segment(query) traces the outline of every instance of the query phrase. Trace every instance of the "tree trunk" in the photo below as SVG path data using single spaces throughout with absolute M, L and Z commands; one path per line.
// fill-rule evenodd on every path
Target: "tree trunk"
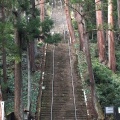
M 77 22 L 77 25 L 78 25 L 78 33 L 79 33 L 80 49 L 82 51 L 83 50 L 83 41 L 84 41 L 84 38 L 83 38 L 83 24 L 82 24 L 82 19 L 81 19 L 82 17 L 81 16 L 82 14 L 80 5 L 76 5 L 76 9 L 77 9 L 77 11 L 75 11 L 75 17 Z M 80 12 L 80 14 L 77 11 L 79 11 Z M 81 15 L 80 14 L 81 14 Z
M 21 61 L 15 60 L 15 81 L 14 85 L 15 83 L 15 88 L 14 93 L 15 91 L 14 95 L 15 93 L 14 104 L 14 108 L 15 120 L 22 120 L 21 110 L 22 106 L 21 104 L 22 102 L 21 103 L 22 93 L 22 80 L 21 65 Z M 21 57 L 21 46 L 20 42 L 19 33 L 16 27 L 15 29 L 15 43 L 19 50 L 19 57 Z
M 97 116 L 96 108 L 96 104 L 95 106 L 96 102 L 95 104 L 96 99 L 95 90 L 95 83 L 93 71 L 92 67 L 91 58 L 89 47 L 88 38 L 88 36 L 85 30 L 84 32 L 84 41 L 85 51 L 86 57 L 88 68 L 89 75 L 91 88 L 91 104 L 92 108 L 91 108 L 93 113 L 91 114 L 93 114 L 93 118 L 95 118 L 97 120 L 98 114 Z
M 4 84 L 7 84 L 7 76 L 6 67 L 7 69 L 6 60 L 6 52 L 5 45 L 5 41 L 3 41 L 3 58 L 2 56 L 3 60 L 3 76 Z
M 74 30 L 72 24 L 71 15 L 70 14 L 69 5 L 68 7 L 69 3 L 68 0 L 64 0 L 65 2 L 65 9 L 66 17 L 68 28 L 72 42 L 73 44 L 75 41 L 75 37 Z
M 40 19 L 42 23 L 44 21 L 45 13 L 45 7 L 44 6 L 45 0 L 40 0 Z
M 108 66 L 111 70 L 115 72 L 116 70 L 116 65 L 115 50 L 114 35 L 113 28 L 113 7 L 112 0 L 108 0 Z
M 6 87 L 2 89 L 4 90 L 2 91 L 3 93 L 3 100 L 6 100 L 7 99 L 7 86 L 8 88 L 7 83 L 7 72 L 6 68 L 7 70 L 6 59 L 6 53 L 5 44 L 5 40 L 1 42 L 3 43 L 2 49 L 2 53 L 3 67 L 3 78 L 4 84 Z
M 34 44 L 35 56 L 37 56 L 38 52 L 37 46 L 38 42 L 37 39 L 35 39 Z
M 29 50 L 30 48 L 30 62 L 31 72 L 34 72 L 35 70 L 35 44 L 34 40 L 35 39 L 31 40 L 29 46 L 30 44 Z M 32 19 L 36 18 L 35 17 L 34 13 L 35 9 L 35 0 L 31 0 L 32 10 Z
M 29 46 L 30 54 L 29 58 L 30 56 L 30 62 L 31 70 L 30 68 L 31 72 L 34 72 L 35 70 L 35 44 L 34 40 L 31 40 Z
M 117 0 L 117 6 L 118 18 L 118 24 L 120 30 L 120 0 Z
M 98 45 L 99 59 L 100 62 L 104 62 L 105 60 L 105 41 L 103 27 L 103 22 L 102 7 L 101 0 L 95 0 L 96 12 L 96 17 L 97 31 L 97 37 Z
M 88 110 L 92 112 L 89 114 L 93 115 L 93 118 L 91 118 L 97 120 L 98 116 L 96 109 L 96 100 L 95 87 L 95 83 L 93 71 L 92 67 L 91 56 L 89 46 L 88 38 L 88 34 L 86 30 L 86 26 L 84 18 L 84 16 L 80 16 L 82 17 L 82 21 L 81 21 L 83 25 L 83 35 L 84 41 L 83 45 L 84 43 L 83 47 L 84 45 L 84 50 L 86 57 L 87 64 L 88 66 L 88 70 L 90 82 L 91 88 L 91 93 L 90 97 L 91 95 L 90 100 L 91 98 L 90 103 L 87 104 L 91 104 L 90 107 L 91 105 L 91 110 Z M 82 6 L 80 6 L 81 8 L 82 10 Z
M 30 63 L 30 54 L 29 43 L 27 43 L 27 54 L 28 68 L 28 97 L 27 110 L 29 111 L 30 110 L 31 96 L 31 76 Z
M 7 70 L 6 59 L 6 51 L 5 47 L 6 41 L 4 38 L 4 37 L 3 35 L 2 46 L 2 55 L 3 69 L 3 80 L 5 85 L 7 85 L 7 71 L 6 68 Z M 1 9 L 2 13 L 1 11 L 2 15 L 2 21 L 4 25 L 5 23 L 5 12 L 4 5 L 2 5 Z M 5 87 L 3 91 L 4 95 L 3 93 L 3 99 L 6 100 L 7 98 L 7 94 L 6 90 L 7 92 L 7 87 Z M 3 31 L 4 31 L 4 30 L 3 29 Z M 4 34 L 4 33 L 3 32 L 3 34 Z

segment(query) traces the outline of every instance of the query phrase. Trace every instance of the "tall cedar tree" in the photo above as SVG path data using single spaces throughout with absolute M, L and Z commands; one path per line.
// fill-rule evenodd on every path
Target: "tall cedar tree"
M 22 101 L 21 103 L 22 93 L 22 80 L 21 65 L 21 61 L 15 60 L 15 81 L 14 85 L 15 83 L 15 88 L 14 93 L 15 91 L 14 96 L 15 94 L 14 101 L 14 111 L 15 119 L 18 120 L 22 120 L 21 110 L 22 104 L 21 106 Z M 19 50 L 18 51 L 19 57 L 21 57 L 21 46 L 20 37 L 19 33 L 18 28 L 15 28 L 15 43 Z
M 44 21 L 45 13 L 45 8 L 44 7 L 45 3 L 44 5 L 45 0 L 40 0 L 40 19 L 42 23 Z
M 108 66 L 111 70 L 115 72 L 116 70 L 116 65 L 115 50 L 115 43 L 114 39 L 113 24 L 113 2 L 112 1 L 114 0 L 108 0 Z
M 31 42 L 29 44 L 30 58 L 30 68 L 31 72 L 34 72 L 35 70 L 35 41 L 33 37 L 33 40 L 28 41 Z M 35 12 L 35 0 L 31 0 L 32 12 L 32 19 L 35 19 L 34 10 Z
M 100 62 L 104 62 L 105 60 L 105 42 L 104 37 L 103 24 L 103 20 L 102 9 L 102 5 L 101 0 L 95 0 L 96 10 L 96 16 L 97 30 L 97 37 L 98 45 L 99 59 Z
M 81 4 L 78 6 L 77 4 L 76 12 L 78 12 L 75 14 L 79 14 L 77 19 L 80 19 L 80 21 L 76 20 L 80 23 L 77 25 L 82 24 L 80 27 L 80 31 L 82 31 L 83 46 L 83 50 L 85 53 L 87 63 L 88 67 L 88 70 L 90 82 L 91 84 L 90 83 L 91 91 L 90 98 L 88 98 L 87 103 L 88 101 L 87 105 L 88 109 L 90 115 L 93 115 L 93 118 L 90 119 L 97 119 L 98 116 L 97 111 L 96 100 L 95 87 L 95 83 L 93 71 L 92 66 L 91 57 L 89 45 L 88 34 L 86 28 L 86 22 L 84 16 L 83 8 Z M 79 10 L 78 8 L 79 7 Z M 79 29 L 79 26 L 78 27 Z
M 86 57 L 86 59 L 88 67 L 89 76 L 91 88 L 91 98 L 90 96 L 91 99 L 89 103 L 87 104 L 90 104 L 91 108 L 90 110 L 89 108 L 90 114 L 91 115 L 93 115 L 93 118 L 91 119 L 97 119 L 98 115 L 97 116 L 96 105 L 96 98 L 95 87 L 95 83 L 93 71 L 92 66 L 91 57 L 89 45 L 88 34 L 86 30 L 86 26 L 84 16 L 82 19 L 83 27 L 83 31 L 84 45 L 84 49 Z M 82 7 L 81 5 L 80 7 Z
M 77 3 L 76 8 L 77 11 L 75 11 L 75 18 L 77 22 L 78 28 L 79 37 L 80 45 L 80 49 L 82 52 L 83 48 L 83 44 L 84 40 L 83 35 L 83 29 L 82 16 L 81 18 L 82 14 L 81 11 L 82 11 L 79 3 L 78 5 Z M 78 12 L 79 10 L 79 14 Z
M 118 18 L 118 24 L 120 30 L 120 0 L 117 0 L 117 6 Z
M 72 43 L 76 42 L 75 41 L 75 37 L 74 30 L 72 24 L 71 15 L 70 15 L 69 2 L 68 0 L 64 0 L 65 4 L 65 9 L 66 17 L 68 28 L 70 35 Z
M 77 8 L 74 8 L 78 13 L 75 14 L 79 14 L 78 18 L 76 19 L 80 18 L 80 21 L 78 20 L 79 23 L 78 26 L 81 22 L 82 26 L 80 26 L 80 30 L 81 28 L 83 33 L 82 35 L 83 39 L 83 50 L 85 53 L 87 63 L 88 67 L 88 70 L 90 82 L 91 84 L 90 83 L 91 91 L 90 98 L 89 100 L 91 101 L 88 101 L 89 106 L 90 106 L 89 110 L 89 114 L 93 116 L 91 119 L 97 119 L 98 115 L 97 116 L 96 106 L 96 102 L 95 87 L 95 83 L 93 71 L 92 67 L 91 56 L 89 48 L 88 35 L 86 28 L 86 25 L 84 15 L 83 8 L 81 4 L 78 6 L 76 6 L 80 8 L 75 9 Z M 68 5 L 68 4 L 69 3 L 65 4 Z

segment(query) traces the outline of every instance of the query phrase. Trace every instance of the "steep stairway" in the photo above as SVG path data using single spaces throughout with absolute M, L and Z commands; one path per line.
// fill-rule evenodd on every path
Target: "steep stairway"
M 45 90 L 43 90 L 42 98 L 41 115 L 41 120 L 87 120 L 87 112 L 82 89 L 81 81 L 78 75 L 77 74 L 76 57 L 74 53 L 73 54 L 74 49 L 71 54 L 72 63 L 71 63 L 73 67 L 72 70 L 72 75 L 74 76 L 71 76 L 71 71 L 69 53 L 68 44 L 66 44 L 60 43 L 59 45 L 55 47 L 54 60 L 54 66 L 53 63 L 53 50 L 54 46 L 49 45 L 47 50 L 46 63 L 46 69 L 45 78 L 43 84 L 44 87 L 45 85 Z M 53 98 L 52 97 L 52 81 L 54 77 L 53 86 Z M 72 79 L 73 77 L 74 85 L 74 94 L 73 91 Z M 54 75 L 53 72 L 53 65 L 54 67 Z M 53 100 L 53 104 L 52 102 L 52 98 Z
M 83 95 L 81 80 L 77 72 L 77 62 L 76 58 L 75 51 L 71 45 L 69 49 L 69 43 L 68 45 L 67 40 L 60 42 L 57 46 L 52 45 L 48 45 L 46 56 L 46 63 L 44 80 L 43 85 L 45 89 L 43 89 L 42 94 L 41 113 L 40 120 L 88 120 L 87 116 L 87 112 L 84 97 L 84 93 Z M 54 23 L 54 27 L 51 31 L 51 32 L 58 33 L 58 32 L 64 35 L 63 33 L 67 31 L 68 34 L 66 19 L 66 17 L 64 11 L 64 6 L 61 6 L 60 1 L 62 0 L 53 0 L 56 1 L 56 7 L 52 9 L 51 18 L 53 19 Z

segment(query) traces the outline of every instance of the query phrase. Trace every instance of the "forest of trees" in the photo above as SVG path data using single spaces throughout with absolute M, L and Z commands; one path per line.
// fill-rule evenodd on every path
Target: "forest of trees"
M 41 100 L 41 94 L 42 86 L 40 86 L 36 89 L 35 94 L 31 95 L 31 90 L 34 89 L 31 85 L 33 81 L 30 79 L 35 78 L 40 85 L 42 82 L 42 74 L 44 70 L 45 62 L 44 58 L 45 58 L 44 54 L 46 47 L 46 43 L 50 44 L 58 42 L 62 39 L 60 34 L 51 34 L 50 31 L 54 26 L 53 25 L 54 23 L 46 13 L 47 9 L 46 4 L 48 3 L 52 8 L 52 2 L 49 0 L 9 0 L 0 0 L 0 44 L 1 48 L 0 53 L 0 100 L 5 102 L 5 115 L 9 116 L 10 113 L 14 112 L 15 120 L 23 120 L 23 114 L 28 111 L 34 113 L 36 116 L 36 120 L 39 120 L 40 110 L 40 103 L 37 102 Z M 80 70 L 80 75 L 84 76 L 85 89 L 90 89 L 91 95 L 91 103 L 92 107 L 91 111 L 94 115 L 95 119 L 99 118 L 104 119 L 104 107 L 113 105 L 114 106 L 119 106 L 120 81 L 120 61 L 119 63 L 120 55 L 119 47 L 120 39 L 120 1 L 110 0 L 95 0 L 94 2 L 91 0 L 63 0 L 65 14 L 69 32 L 72 42 L 71 44 L 78 44 L 79 48 L 77 50 L 78 62 L 78 66 Z M 38 53 L 38 49 L 42 49 L 42 58 Z M 42 59 L 42 63 L 39 63 L 39 59 Z M 78 61 L 84 59 L 82 63 Z M 30 100 L 35 97 L 34 101 Z M 32 106 L 34 102 L 36 106 Z M 35 116 L 30 114 L 29 116 Z

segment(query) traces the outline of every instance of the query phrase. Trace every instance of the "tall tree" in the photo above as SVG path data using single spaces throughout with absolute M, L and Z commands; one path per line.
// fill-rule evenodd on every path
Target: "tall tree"
M 22 73 L 21 69 L 22 69 L 21 63 L 22 49 L 21 41 L 21 37 L 18 25 L 18 23 L 22 22 L 21 21 L 21 12 L 19 3 L 22 1 L 18 0 L 18 4 L 17 2 L 18 7 L 17 12 L 15 9 L 13 12 L 15 16 L 15 20 L 14 18 L 15 24 L 14 30 L 15 40 L 15 44 L 17 48 L 17 59 L 15 59 L 15 68 L 14 66 L 15 70 L 14 74 L 15 78 L 14 83 L 15 87 L 14 94 L 15 98 L 14 96 L 14 111 L 15 119 L 18 120 L 23 120 L 23 116 L 22 111 L 23 113 L 22 108 Z
M 92 106 L 91 110 L 91 114 L 93 114 L 93 118 L 91 119 L 97 119 L 98 115 L 96 109 L 96 98 L 95 87 L 95 83 L 93 71 L 92 67 L 91 56 L 90 52 L 88 38 L 89 40 L 87 30 L 86 31 L 86 26 L 85 21 L 83 16 L 82 21 L 83 27 L 84 33 L 83 31 L 84 43 L 84 50 L 86 57 L 87 64 L 88 66 L 88 70 L 90 82 L 91 88 L 91 102 L 87 104 L 91 104 L 91 108 Z
M 15 93 L 14 104 L 14 109 L 15 119 L 18 120 L 22 120 L 21 110 L 22 104 L 21 106 L 22 91 L 22 81 L 21 66 L 21 61 L 15 60 L 15 84 L 14 82 L 15 86 L 15 91 L 14 89 Z M 18 54 L 21 59 L 21 45 L 19 32 L 17 28 L 15 28 L 15 43 L 18 48 Z
M 116 68 L 116 64 L 115 51 L 115 43 L 114 38 L 113 23 L 113 0 L 108 0 L 108 66 L 111 70 L 115 72 Z
M 68 28 L 70 35 L 72 43 L 76 42 L 75 41 L 75 37 L 74 30 L 72 24 L 71 15 L 70 15 L 69 2 L 68 0 L 64 0 L 65 4 L 65 9 L 66 17 Z
M 120 0 L 117 0 L 117 6 L 118 18 L 118 24 L 120 30 Z
M 82 15 L 82 11 L 81 13 L 82 10 L 81 11 L 82 8 L 81 9 L 80 4 L 77 4 L 76 7 L 77 12 L 76 10 L 75 13 L 75 17 L 77 22 L 78 28 L 79 37 L 80 45 L 80 50 L 83 50 L 83 40 L 84 42 L 83 34 L 83 30 L 82 17 L 81 18 Z M 78 12 L 79 10 L 79 14 Z
M 104 36 L 103 25 L 103 21 L 102 8 L 102 4 L 101 0 L 95 0 L 96 12 L 96 16 L 97 30 L 97 37 L 98 45 L 99 59 L 100 62 L 104 62 L 105 60 L 105 43 Z
M 45 13 L 45 9 L 44 4 L 45 6 L 45 0 L 40 0 L 40 19 L 42 23 L 44 21 Z
M 35 43 L 34 39 L 29 41 L 30 42 L 29 46 L 30 52 L 30 68 L 33 73 L 35 70 Z M 32 12 L 32 19 L 36 19 L 34 18 L 36 17 L 34 13 L 35 13 L 35 0 L 31 0 Z
M 78 18 L 78 25 L 81 24 L 80 29 L 82 30 L 79 30 L 83 32 L 79 34 L 82 34 L 83 44 L 83 51 L 85 54 L 88 67 L 88 70 L 90 82 L 90 87 L 91 91 L 90 96 L 87 96 L 87 98 L 88 106 L 87 104 L 89 114 L 92 115 L 93 115 L 93 117 L 89 119 L 97 119 L 98 117 L 97 111 L 96 100 L 95 86 L 95 82 L 94 77 L 92 66 L 91 57 L 89 45 L 89 41 L 88 38 L 89 40 L 87 29 L 86 31 L 87 26 L 86 25 L 85 16 L 84 9 L 81 3 L 78 2 L 80 5 L 76 7 L 79 7 L 79 10 L 78 8 L 74 8 L 74 9 L 77 13 L 75 14 L 79 14 L 77 20 Z M 78 27 L 79 29 L 79 26 Z
M 28 97 L 27 110 L 30 111 L 31 97 L 31 73 L 30 66 L 31 68 L 30 61 L 30 44 L 31 43 L 27 42 L 27 57 L 28 71 Z

